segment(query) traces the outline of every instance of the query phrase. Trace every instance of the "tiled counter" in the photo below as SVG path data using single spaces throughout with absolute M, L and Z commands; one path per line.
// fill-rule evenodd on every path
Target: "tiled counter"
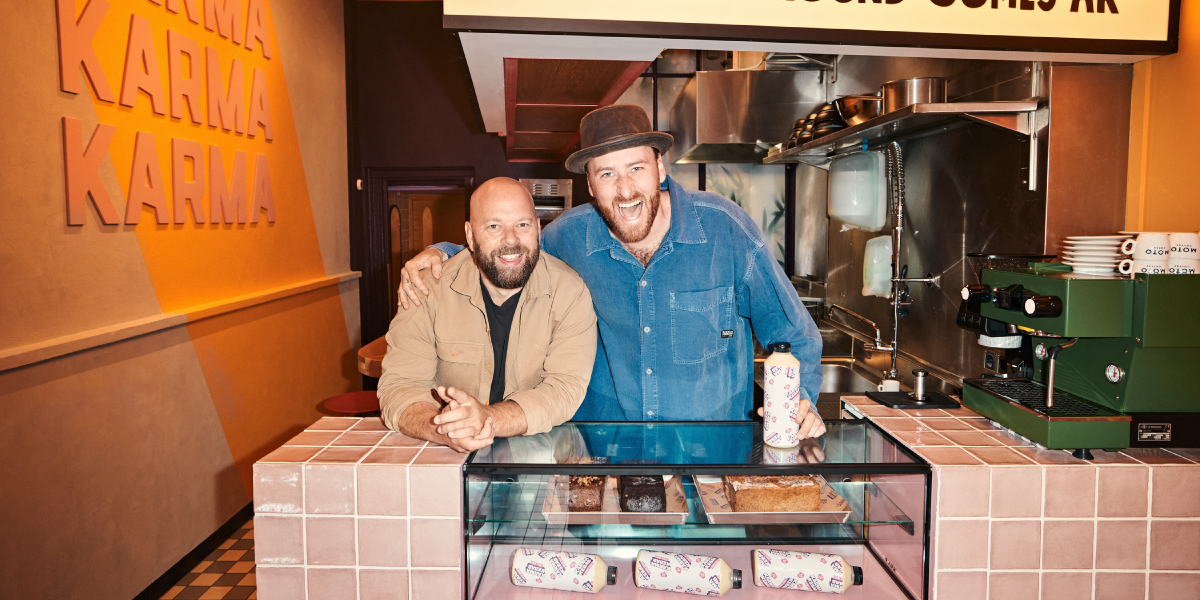
M 258 597 L 262 600 L 409 600 L 462 600 L 462 464 L 466 456 L 452 450 L 386 430 L 379 418 L 323 418 L 254 465 L 254 498 Z
M 884 407 L 864 397 L 845 397 L 850 409 L 874 421 L 932 464 L 934 493 L 931 559 L 932 599 L 948 600 L 1200 600 L 1200 451 L 1191 449 L 1155 450 L 1129 449 L 1119 453 L 1094 451 L 1095 461 L 1085 462 L 1065 451 L 1040 449 L 996 427 L 969 409 L 901 411 Z

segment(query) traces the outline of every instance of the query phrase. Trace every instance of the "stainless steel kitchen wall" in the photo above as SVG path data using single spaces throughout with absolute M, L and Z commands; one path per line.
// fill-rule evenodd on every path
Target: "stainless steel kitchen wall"
M 910 315 L 900 321 L 899 350 L 957 377 L 979 376 L 985 354 L 973 335 L 954 325 L 963 284 L 975 282 L 973 273 L 963 257 L 967 253 L 1036 254 L 1056 245 L 1059 235 L 1103 233 L 1120 229 L 1120 223 L 1105 218 L 1072 231 L 1069 226 L 1052 225 L 1055 240 L 1047 241 L 1047 189 L 1058 213 L 1075 211 L 1110 212 L 1123 207 L 1124 174 L 1104 183 L 1102 196 L 1062 193 L 1089 181 L 1089 158 L 1057 158 L 1053 170 L 1047 168 L 1053 133 L 1077 148 L 1083 135 L 1091 139 L 1089 152 L 1105 162 L 1110 158 L 1123 160 L 1127 151 L 1129 94 L 1114 66 L 1051 66 L 1043 63 L 854 57 L 842 57 L 830 97 L 874 91 L 884 82 L 904 77 L 947 76 L 949 100 L 1022 100 L 1038 96 L 1046 106 L 1038 112 L 1034 139 L 979 123 L 966 123 L 956 129 L 901 142 L 905 162 L 908 223 L 903 234 L 901 264 L 908 266 L 908 277 L 942 274 L 940 288 L 910 283 Z M 827 171 L 801 165 L 797 176 L 797 274 L 825 275 L 828 286 L 828 304 L 840 304 L 875 321 L 883 331 L 891 330 L 891 309 L 888 299 L 861 296 L 864 247 L 870 238 L 891 233 L 887 227 L 882 232 L 840 231 L 841 224 L 826 217 Z M 1096 122 L 1096 103 L 1112 125 L 1084 128 L 1080 124 Z M 1050 99 L 1054 71 L 1072 86 L 1060 85 L 1055 101 Z M 1036 148 L 1034 189 L 1029 185 L 1031 144 Z M 822 229 L 828 233 L 825 248 L 820 248 Z M 865 325 L 851 321 L 850 326 L 863 332 Z M 901 373 L 907 383 L 912 375 Z

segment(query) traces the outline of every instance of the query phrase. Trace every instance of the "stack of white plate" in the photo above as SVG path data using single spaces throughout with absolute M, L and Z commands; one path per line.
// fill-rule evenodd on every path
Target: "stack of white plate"
M 1121 253 L 1121 244 L 1130 237 L 1126 235 L 1105 235 L 1101 236 L 1071 236 L 1064 238 L 1062 255 L 1064 263 L 1070 265 L 1075 272 L 1097 275 L 1109 275 L 1116 271 L 1120 261 L 1128 257 Z

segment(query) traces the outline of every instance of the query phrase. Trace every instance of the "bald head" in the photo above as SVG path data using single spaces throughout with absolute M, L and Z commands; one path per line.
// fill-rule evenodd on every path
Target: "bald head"
M 489 180 L 476 189 L 471 198 L 469 222 L 465 224 L 466 238 L 476 264 L 482 273 L 494 300 L 498 302 L 524 286 L 539 258 L 540 225 L 530 192 L 518 181 L 503 177 Z
M 516 180 L 505 177 L 496 177 L 485 182 L 475 190 L 471 197 L 470 206 L 471 222 L 476 228 L 485 219 L 493 217 L 498 213 L 502 216 L 526 216 L 537 219 L 532 196 L 526 187 Z

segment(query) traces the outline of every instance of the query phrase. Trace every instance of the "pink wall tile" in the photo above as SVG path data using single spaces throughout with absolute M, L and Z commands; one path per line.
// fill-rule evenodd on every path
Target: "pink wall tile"
M 942 571 L 937 573 L 937 598 L 943 600 L 987 600 L 987 571 Z
M 364 464 L 357 465 L 358 515 L 404 516 L 408 513 L 407 474 L 408 468 L 404 466 Z
M 335 440 L 332 444 L 334 446 L 373 446 L 380 442 L 386 436 L 386 432 L 376 431 L 348 431 Z
M 410 522 L 411 552 L 411 562 L 414 567 L 456 567 L 460 565 L 463 533 L 460 519 L 439 519 L 411 518 Z
M 1143 600 L 1146 595 L 1146 575 L 1142 573 L 1128 573 L 1098 572 L 1095 576 L 1095 600 Z
M 308 565 L 356 565 L 355 542 L 355 519 L 348 517 L 306 517 L 306 541 Z
M 384 447 L 378 447 L 373 450 L 362 460 L 362 464 L 401 465 L 409 465 L 421 450 L 416 448 Z
M 989 600 L 1039 600 L 1039 572 L 991 572 L 989 578 Z
M 927 418 L 921 420 L 922 424 L 937 431 L 973 431 L 977 429 L 960 420 L 956 419 L 951 419 Z
M 422 450 L 418 455 L 414 464 L 421 465 L 461 465 L 465 462 L 467 455 L 448 448 L 441 447 L 435 448 L 429 447 Z
M 388 431 L 387 426 L 382 421 L 381 417 L 368 417 L 360 419 L 360 422 L 352 427 L 352 431 Z
M 1200 466 L 1158 467 L 1152 469 L 1153 486 L 1151 515 L 1155 517 L 1200 517 Z
M 1190 459 L 1181 456 L 1166 449 L 1156 448 L 1129 448 L 1122 451 L 1122 453 L 1146 464 L 1169 464 L 1192 465 L 1196 463 Z
M 290 440 L 284 443 L 285 446 L 325 446 L 331 443 L 343 433 L 336 431 L 302 431 Z
M 1043 449 L 1030 446 L 1014 446 L 1013 449 L 1019 453 L 1042 465 L 1057 465 L 1062 464 L 1082 466 L 1088 465 L 1088 463 L 1072 456 L 1068 452 L 1061 450 L 1055 450 Z
M 1106 466 L 1098 470 L 1098 498 L 1097 515 L 1101 517 L 1147 517 L 1147 496 L 1150 468 L 1142 466 Z
M 990 469 L 992 496 L 991 516 L 995 518 L 1024 517 L 1040 517 L 1042 505 L 1042 469 L 1038 467 L 1016 467 L 1012 468 Z
M 1095 516 L 1096 469 L 1092 467 L 1066 467 L 1047 468 L 1045 475 L 1045 505 L 1043 514 L 1047 517 L 1091 517 Z
M 1042 545 L 1042 569 L 1091 569 L 1093 565 L 1093 548 L 1095 520 L 1051 520 L 1043 522 Z
M 311 430 L 326 430 L 343 431 L 349 429 L 358 423 L 361 419 L 353 417 L 323 417 L 306 429 Z
M 989 491 L 990 479 L 989 468 L 980 467 L 944 467 L 938 469 L 939 482 L 935 497 L 937 504 L 937 515 L 945 517 L 987 517 L 989 510 Z
M 1119 521 L 1099 520 L 1096 526 L 1096 536 L 1095 565 L 1097 569 L 1145 569 L 1147 565 L 1147 532 L 1148 520 Z
M 898 418 L 873 418 L 872 421 L 876 423 L 882 428 L 890 432 L 901 431 L 914 431 L 922 428 L 929 429 L 929 427 L 923 427 L 921 423 L 915 419 L 907 417 L 900 417 Z
M 1194 600 L 1200 598 L 1200 573 L 1162 573 L 1154 572 L 1149 574 L 1149 589 L 1148 600 Z
M 937 542 L 938 569 L 972 569 L 987 568 L 988 562 L 988 531 L 989 521 L 983 519 L 969 520 L 949 520 L 943 519 L 938 521 Z
M 873 405 L 877 406 L 880 405 L 866 396 L 843 396 L 842 399 L 844 403 L 850 404 L 856 406 L 869 406 Z
M 338 464 L 305 464 L 305 483 L 304 487 L 307 514 L 335 514 L 350 515 L 355 513 L 355 501 L 354 466 Z
M 1092 600 L 1092 584 L 1093 574 L 1089 572 L 1043 572 L 1041 586 L 1041 600 Z
M 256 567 L 257 599 L 262 600 L 296 600 L 305 598 L 305 569 L 301 567 L 273 567 L 260 565 Z
M 354 569 L 307 569 L 308 587 L 308 597 L 314 600 L 357 600 L 358 594 L 357 576 Z
M 1109 452 L 1101 450 L 1092 450 L 1093 458 L 1090 462 L 1095 465 L 1122 464 L 1141 464 L 1140 462 L 1130 457 L 1118 452 Z
M 455 466 L 416 465 L 409 470 L 410 484 L 410 504 L 413 516 L 438 516 L 461 517 L 462 511 L 462 482 L 461 469 Z
M 891 432 L 893 436 L 910 446 L 941 446 L 954 445 L 950 441 L 938 433 L 927 430 L 918 430 L 914 431 L 895 431 Z
M 371 449 L 370 447 L 330 447 L 320 452 L 309 461 L 313 463 L 356 463 L 366 455 Z
M 415 594 L 420 600 L 461 600 L 462 596 L 461 587 L 461 573 L 456 570 L 423 570 L 417 569 L 410 571 L 412 589 L 420 592 Z
M 964 449 L 956 447 L 948 447 L 926 446 L 918 449 L 919 454 L 934 465 L 983 465 L 982 461 L 970 454 Z
M 359 574 L 359 600 L 409 600 L 409 594 L 408 571 L 397 569 L 360 569 Z
M 980 415 L 972 409 L 960 406 L 959 408 L 951 409 L 940 409 L 949 416 L 960 418 L 980 418 Z
M 871 417 L 898 417 L 907 416 L 905 411 L 903 411 L 877 404 L 873 406 L 863 406 L 859 407 L 859 411 L 865 415 Z
M 1150 547 L 1150 569 L 1171 570 L 1200 570 L 1200 521 L 1181 521 L 1155 520 L 1151 522 Z
M 284 513 L 299 514 L 303 512 L 303 496 L 301 476 L 303 465 L 297 464 L 281 464 L 257 463 L 253 466 L 253 488 L 254 512 L 259 513 Z
M 975 418 L 962 418 L 961 420 L 975 430 L 986 431 L 994 431 L 996 428 L 989 419 L 979 417 Z
M 963 446 L 999 446 L 1003 445 L 998 439 L 981 431 L 971 430 L 973 431 L 944 431 L 940 433 L 948 439 L 958 445 Z
M 1011 465 L 1031 465 L 1035 464 L 1033 460 L 1007 447 L 970 447 L 968 451 L 989 465 L 996 465 L 1000 466 Z
M 389 432 L 386 436 L 379 444 L 380 447 L 422 447 L 427 443 L 423 440 L 413 438 L 397 432 Z
M 303 517 L 285 516 L 255 515 L 255 556 L 257 565 L 293 565 L 304 564 L 304 548 Z
M 1026 521 L 991 521 L 990 558 L 990 568 L 994 570 L 999 569 L 1039 569 L 1041 542 L 1041 522 L 1034 520 Z
M 315 456 L 321 449 L 316 447 L 294 447 L 284 446 L 273 451 L 258 461 L 261 463 L 303 463 Z
M 365 566 L 396 567 L 408 567 L 408 521 L 403 519 L 384 519 L 358 518 L 357 522 L 358 532 L 359 564 Z

